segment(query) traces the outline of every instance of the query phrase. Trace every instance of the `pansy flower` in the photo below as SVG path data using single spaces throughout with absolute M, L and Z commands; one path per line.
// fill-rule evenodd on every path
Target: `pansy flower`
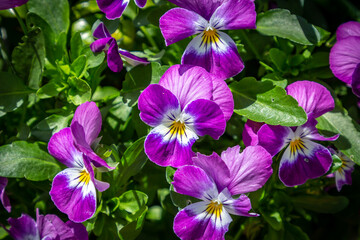
M 107 54 L 107 59 L 108 67 L 114 72 L 120 72 L 123 67 L 123 63 L 122 59 L 123 59 L 132 66 L 136 66 L 140 64 L 144 64 L 145 65 L 149 63 L 146 59 L 138 57 L 123 49 L 119 48 L 117 44 L 116 39 L 112 37 L 103 23 L 100 23 L 93 33 L 93 35 L 97 40 L 90 44 L 90 49 L 94 52 L 98 52 L 105 51 Z
M 360 46 L 360 23 L 351 21 L 343 24 L 338 27 L 336 34 L 337 41 L 332 48 L 330 52 L 330 67 L 333 73 L 337 78 L 346 83 L 351 85 L 353 93 L 359 97 L 360 97 L 360 48 L 355 46 Z
M 101 11 L 104 12 L 107 19 L 113 19 L 120 18 L 130 1 L 131 0 L 97 0 L 97 3 Z M 135 4 L 140 8 L 143 8 L 146 4 L 147 0 L 135 0 Z
M 54 177 L 50 194 L 52 200 L 59 210 L 68 215 L 69 219 L 75 222 L 82 222 L 92 217 L 96 209 L 96 190 L 103 191 L 109 187 L 108 183 L 102 182 L 94 178 L 94 173 L 93 166 L 98 167 L 102 166 L 111 168 L 105 161 L 95 154 L 90 145 L 97 142 L 96 139 L 101 129 L 101 115 L 99 110 L 94 102 L 87 102 L 80 105 L 76 110 L 70 127 L 65 128 L 54 134 L 51 138 L 48 145 L 49 153 L 62 163 L 68 167 L 59 173 Z
M 4 177 L 0 177 L 0 200 L 5 209 L 9 212 L 11 212 L 11 207 L 9 199 L 6 194 L 5 191 L 5 187 L 7 186 L 8 180 L 8 179 Z
M 330 148 L 330 152 L 334 155 L 335 155 L 340 159 L 342 163 L 340 167 L 333 173 L 328 175 L 328 177 L 334 177 L 335 179 L 336 187 L 339 192 L 340 192 L 344 184 L 345 185 L 351 185 L 352 183 L 351 173 L 355 170 L 354 169 L 355 162 L 354 162 L 344 154 L 340 151 L 336 152 L 334 149 Z
M 256 17 L 255 6 L 252 0 L 220 0 L 216 1 L 200 0 L 168 0 L 180 7 L 172 9 L 165 13 L 160 19 L 160 28 L 165 40 L 166 45 L 169 45 L 196 34 L 198 34 L 189 44 L 184 52 L 181 60 L 182 64 L 188 64 L 200 66 L 222 79 L 226 79 L 235 75 L 242 71 L 244 65 L 238 52 L 235 42 L 225 33 L 221 30 L 229 30 L 242 29 L 246 28 L 251 29 L 255 28 Z
M 84 225 L 70 221 L 67 221 L 65 224 L 58 216 L 51 214 L 45 215 L 39 215 L 37 210 L 37 216 L 36 221 L 27 214 L 23 214 L 18 218 L 9 218 L 8 221 L 10 228 L 8 231 L 11 237 L 16 240 L 22 240 L 26 239 L 37 240 L 70 240 L 68 239 L 77 240 L 88 240 L 88 234 Z
M 0 10 L 3 10 L 12 8 L 20 6 L 27 3 L 29 1 L 27 0 L 1 0 L 0 3 Z
M 169 166 L 178 167 L 183 165 L 192 163 L 191 159 L 194 154 L 191 148 L 193 144 L 199 136 L 208 135 L 217 140 L 224 132 L 226 124 L 225 120 L 229 119 L 233 111 L 232 95 L 226 84 L 222 84 L 213 78 L 205 69 L 196 66 L 182 65 L 174 65 L 167 70 L 161 78 L 158 84 L 151 84 L 140 95 L 138 101 L 138 105 L 140 112 L 140 119 L 153 128 L 148 135 L 145 141 L 145 152 L 150 160 L 161 166 Z
M 316 118 L 330 111 L 334 108 L 334 101 L 329 91 L 323 86 L 317 83 L 308 81 L 299 81 L 289 85 L 286 90 L 288 94 L 296 99 L 301 107 L 304 109 L 308 117 L 308 121 L 303 125 L 296 127 L 275 126 L 264 124 L 263 125 L 250 121 L 246 123 L 245 132 L 243 135 L 245 145 L 258 145 L 262 146 L 273 156 L 284 149 L 279 168 L 279 179 L 287 186 L 293 186 L 303 184 L 308 179 L 320 177 L 328 171 L 332 163 L 332 158 L 328 149 L 313 141 L 333 141 L 337 139 L 338 135 L 328 138 L 319 134 L 316 128 L 317 123 Z
M 251 209 L 251 204 L 250 200 L 244 193 L 252 192 L 262 187 L 273 172 L 271 167 L 272 161 L 271 156 L 262 146 L 253 146 L 247 147 L 240 155 L 240 147 L 236 146 L 221 153 L 221 157 L 215 153 L 210 156 L 206 156 L 198 153 L 193 159 L 194 165 L 188 165 L 180 167 L 175 173 L 172 183 L 176 192 L 182 194 L 191 196 L 201 200 L 187 206 L 175 216 L 173 229 L 177 236 L 184 240 L 213 239 L 223 239 L 232 220 L 230 214 L 249 217 L 259 215 L 254 213 L 248 213 Z M 237 199 L 232 196 L 241 194 Z

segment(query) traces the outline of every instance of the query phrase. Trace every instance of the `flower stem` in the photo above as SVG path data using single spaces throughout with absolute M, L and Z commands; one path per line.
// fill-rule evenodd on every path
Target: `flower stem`
M 146 26 L 141 26 L 140 28 L 150 43 L 154 49 L 158 52 L 159 52 L 159 49 L 155 41 L 152 37 L 148 32 L 146 28 L 144 27 Z
M 245 30 L 240 30 L 240 34 L 242 38 L 246 43 L 254 54 L 258 60 L 261 60 L 261 56 L 254 45 L 252 43 L 245 32 Z
M 20 25 L 25 35 L 29 34 L 28 33 L 27 28 L 24 22 L 15 8 L 12 8 L 12 10 L 13 10 Z

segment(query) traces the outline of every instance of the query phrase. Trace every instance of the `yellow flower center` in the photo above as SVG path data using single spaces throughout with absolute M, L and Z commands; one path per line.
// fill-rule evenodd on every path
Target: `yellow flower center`
M 216 201 L 212 200 L 214 201 L 211 201 L 208 205 L 206 209 L 206 213 L 207 212 L 212 215 L 215 214 L 216 217 L 219 218 L 222 212 L 222 210 L 223 204 L 220 202 Z
M 220 38 L 219 34 L 218 34 L 216 29 L 212 28 L 207 28 L 204 32 L 203 30 L 202 40 L 202 44 L 208 44 L 217 43 L 220 39 Z
M 79 182 L 83 182 L 87 185 L 89 183 L 90 179 L 90 175 L 85 169 L 81 171 L 79 179 Z
M 185 123 L 183 123 L 179 121 L 175 121 L 171 124 L 170 129 L 170 133 L 173 134 L 178 135 L 176 134 L 183 135 L 185 134 Z
M 302 139 L 301 138 L 297 138 L 293 140 L 290 143 L 290 151 L 292 155 L 296 155 L 294 154 L 298 151 L 306 148 Z

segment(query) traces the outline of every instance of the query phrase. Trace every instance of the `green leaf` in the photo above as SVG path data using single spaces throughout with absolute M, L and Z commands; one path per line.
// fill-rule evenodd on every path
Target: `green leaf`
M 268 81 L 261 82 L 256 80 L 255 78 L 245 78 L 238 82 L 234 82 L 229 85 L 234 97 L 235 107 L 234 112 L 240 115 L 243 115 L 249 119 L 258 122 L 264 122 L 272 125 L 295 126 L 303 125 L 307 120 L 306 112 L 300 107 L 295 99 L 285 93 L 287 92 L 282 88 L 274 85 Z
M 87 58 L 88 64 L 88 68 L 94 68 L 100 66 L 101 62 L 102 64 L 105 58 L 105 54 L 104 52 L 98 53 L 93 53 L 89 47 L 90 46 L 86 46 L 86 47 L 82 49 L 81 54 L 86 56 Z
M 332 157 L 333 162 L 332 165 L 330 172 L 333 173 L 339 169 L 342 165 L 342 161 L 339 156 L 338 156 L 335 154 L 333 154 Z
M 40 181 L 48 179 L 52 179 L 61 170 L 55 159 L 45 151 L 42 149 L 46 149 L 46 145 L 40 142 L 30 143 L 23 141 L 18 141 L 11 144 L 5 145 L 0 147 L 0 176 L 7 177 L 23 178 L 24 177 L 29 180 L 36 181 Z
M 121 228 L 119 233 L 120 237 L 120 239 L 127 240 L 135 240 L 139 235 L 141 233 L 145 218 L 148 208 L 145 206 L 144 210 L 140 216 L 136 221 L 133 221 Z
M 24 98 L 26 98 L 28 94 L 35 92 L 24 85 L 21 79 L 10 73 L 4 72 L 0 72 L 0 111 L 4 112 L 8 112 L 13 111 L 22 105 L 24 101 Z
M 44 69 L 45 60 L 45 44 L 43 35 L 40 28 L 36 28 L 30 31 L 27 35 L 23 37 L 23 43 L 20 43 L 19 46 L 15 47 L 12 53 L 12 63 L 18 76 L 28 83 L 28 86 L 33 89 L 38 89 L 42 78 L 42 74 Z
M 34 126 L 34 127 L 31 131 L 32 135 L 36 137 L 42 141 L 49 141 L 49 140 L 53 133 L 57 132 L 64 128 L 68 126 L 68 122 L 72 117 L 72 115 L 60 115 L 54 114 L 44 119 Z
M 261 33 L 265 35 L 272 36 L 276 36 L 288 39 L 294 42 L 305 45 L 309 45 L 318 44 L 325 40 L 329 36 L 328 32 L 309 23 L 302 17 L 291 14 L 289 10 L 283 9 L 273 9 L 264 13 L 260 13 L 257 17 L 257 26 L 256 30 Z
M 56 96 L 68 86 L 56 81 L 50 81 L 50 82 L 42 86 L 36 93 L 39 98 L 42 99 L 50 98 Z
M 286 62 L 287 58 L 286 54 L 282 51 L 276 48 L 272 48 L 271 50 L 270 48 L 269 55 L 271 60 L 279 71 L 281 72 L 285 71 L 287 66 L 286 67 Z
M 284 223 L 285 229 L 284 239 L 289 240 L 308 240 L 310 239 L 306 233 L 298 226 L 291 224 L 287 222 Z
M 323 115 L 317 119 L 318 123 L 317 127 L 321 133 L 327 136 L 332 136 L 336 134 L 340 134 L 339 138 L 336 141 L 332 142 L 338 150 L 342 152 L 352 160 L 360 166 L 360 128 L 358 124 L 352 120 L 344 108 L 338 108 L 334 110 Z
M 147 157 L 144 151 L 144 145 L 145 137 L 142 137 L 135 142 L 129 147 L 126 150 L 120 161 L 118 168 L 114 170 L 114 175 L 115 181 L 117 185 L 121 185 L 127 182 L 127 181 L 130 177 L 135 175 L 139 173 L 145 164 L 147 160 Z
M 143 209 L 146 205 L 148 200 L 148 196 L 144 193 L 139 191 L 134 190 L 130 190 L 122 194 L 119 198 L 119 209 L 122 210 L 126 211 L 131 219 L 134 220 L 138 217 L 140 217 L 138 213 L 143 211 Z
M 27 5 L 30 10 L 28 11 L 36 14 L 46 21 L 49 26 L 51 27 L 57 37 L 61 32 L 67 33 L 70 24 L 69 5 L 67 0 L 48 1 L 38 0 L 30 0 Z
M 158 83 L 160 79 L 163 75 L 168 69 L 171 66 L 165 65 L 163 65 L 163 66 L 156 62 L 151 62 L 152 71 L 151 82 L 152 83 Z
M 71 61 L 74 61 L 80 54 L 84 46 L 82 40 L 80 33 L 81 32 L 75 32 L 75 33 L 72 37 L 70 41 L 70 51 Z
M 85 55 L 80 55 L 79 57 L 75 59 L 71 65 L 71 69 L 73 74 L 78 78 L 80 78 L 85 74 L 86 70 L 87 60 Z
M 68 100 L 72 102 L 73 104 L 78 105 L 79 105 L 87 101 L 90 101 L 91 97 L 91 89 L 87 82 L 84 81 L 75 77 L 70 77 L 69 80 L 69 85 L 73 86 L 69 89 L 68 94 Z
M 328 213 L 333 214 L 339 212 L 344 209 L 348 205 L 349 201 L 346 197 L 342 196 L 320 196 L 306 195 L 302 195 L 304 196 L 291 197 L 292 201 L 296 207 L 298 207 L 306 209 L 319 213 Z

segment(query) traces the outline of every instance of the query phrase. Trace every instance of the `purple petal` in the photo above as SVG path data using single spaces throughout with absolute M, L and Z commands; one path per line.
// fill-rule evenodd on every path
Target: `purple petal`
M 12 238 L 16 240 L 33 239 L 40 239 L 38 230 L 36 224 L 35 220 L 30 217 L 30 216 L 26 214 L 22 214 L 20 218 L 10 218 L 9 217 L 8 222 L 11 227 L 8 232 Z
M 201 34 L 193 39 L 186 48 L 184 53 L 182 57 L 182 64 L 188 64 L 193 65 L 200 66 L 204 68 L 209 72 L 215 75 L 219 78 L 226 79 L 234 76 L 243 71 L 244 65 L 238 52 L 234 41 L 226 34 L 218 30 L 216 33 L 217 34 L 212 41 L 203 39 L 204 33 Z
M 84 129 L 82 125 L 80 125 L 78 121 L 73 121 L 71 125 L 71 131 L 74 138 L 74 141 L 77 148 L 89 158 L 90 158 L 93 163 L 97 167 L 103 166 L 110 169 L 115 169 L 115 167 L 110 167 L 106 162 L 106 161 L 99 157 L 91 148 L 86 141 Z
M 104 38 L 112 38 L 111 34 L 109 32 L 104 24 L 104 23 L 101 22 L 94 31 L 93 34 L 94 37 L 99 39 Z
M 129 2 L 129 0 L 97 0 L 97 3 L 101 11 L 105 13 L 107 19 L 113 19 L 120 18 L 120 17 L 127 6 Z
M 351 185 L 352 183 L 351 173 L 354 171 L 354 167 L 355 163 L 342 153 L 340 152 L 341 153 L 337 154 L 342 161 L 342 164 L 340 168 L 334 173 L 337 190 L 340 192 L 343 185 Z
M 178 167 L 189 164 L 192 164 L 192 158 L 194 154 L 191 148 L 197 138 L 196 134 L 188 130 L 186 134 L 180 135 L 175 135 L 171 132 L 169 128 L 160 125 L 152 130 L 147 137 L 144 144 L 145 152 L 151 161 L 161 166 L 167 166 Z
M 159 20 L 159 26 L 163 36 L 165 40 L 166 46 L 174 43 L 191 36 L 202 31 L 209 23 L 202 17 L 196 13 L 192 11 L 182 8 L 173 8 L 165 13 Z
M 8 179 L 4 177 L 0 177 L 0 200 L 5 209 L 10 213 L 11 211 L 11 206 L 10 201 L 5 192 L 5 187 L 6 187 L 8 183 Z
M 352 78 L 352 82 L 351 84 L 353 93 L 358 97 L 360 98 L 360 63 L 359 63 L 356 68 L 353 74 Z
M 95 140 L 98 136 L 101 130 L 102 120 L 101 114 L 99 109 L 96 105 L 95 102 L 86 102 L 77 107 L 71 125 L 75 124 L 76 122 L 82 127 L 85 134 L 85 139 L 86 143 L 90 146 Z M 78 136 L 74 135 L 75 140 L 77 140 Z
M 254 146 L 258 144 L 258 132 L 260 128 L 265 124 L 263 123 L 255 122 L 251 120 L 247 120 L 247 121 L 244 126 L 244 129 L 242 135 L 243 141 L 245 146 Z
M 306 138 L 311 140 L 324 141 L 334 141 L 338 139 L 339 135 L 339 134 L 336 135 L 332 137 L 325 137 L 319 134 L 317 129 L 316 126 L 318 122 L 314 118 L 310 118 L 304 125 L 300 126 L 296 129 L 296 132 L 300 133 Z
M 184 8 L 197 13 L 209 21 L 215 10 L 225 1 L 223 0 L 216 1 L 212 0 L 169 0 L 169 2 L 173 3 L 178 6 L 182 8 Z
M 292 139 L 294 133 L 293 132 L 290 127 L 278 126 L 274 126 L 266 124 L 262 126 L 258 132 L 258 141 L 260 142 L 257 144 L 265 148 L 271 155 L 272 156 L 274 156 L 282 150 L 287 144 L 286 140 L 291 138 Z
M 211 177 L 215 183 L 219 192 L 220 192 L 226 187 L 227 187 L 230 182 L 230 171 L 226 164 L 225 163 L 220 157 L 217 153 L 214 152 L 211 156 L 208 156 L 197 153 L 196 157 L 193 157 L 193 159 L 194 165 L 199 167 L 203 169 L 209 177 Z
M 53 181 L 51 190 L 50 191 L 50 195 L 52 200 L 58 209 L 62 212 L 68 215 L 69 219 L 75 222 L 82 222 L 92 217 L 95 212 L 96 208 L 96 190 L 94 185 L 90 178 L 84 170 L 79 168 L 69 168 L 62 171 L 56 175 Z
M 135 2 L 138 7 L 143 8 L 146 4 L 147 0 L 135 0 Z
M 330 153 L 328 149 L 321 145 L 317 143 L 307 140 L 303 140 L 304 148 L 298 151 L 294 154 L 292 154 L 289 146 L 285 151 L 281 159 L 279 169 L 279 177 L 282 182 L 287 186 L 291 187 L 296 185 L 300 185 L 304 183 L 309 179 L 317 178 L 323 175 L 328 171 L 331 166 L 332 162 L 332 158 Z
M 74 237 L 76 237 L 76 240 L 88 240 L 88 233 L 84 225 L 80 223 L 75 223 L 69 220 L 66 223 L 71 229 L 74 234 Z
M 212 79 L 209 73 L 205 71 L 205 69 L 196 66 L 182 65 L 174 65 L 169 68 L 160 79 L 159 84 L 170 91 L 176 96 L 180 103 L 182 110 L 189 103 L 195 100 L 200 99 L 205 99 L 210 100 L 212 96 L 213 87 L 212 83 Z
M 111 37 L 109 38 L 102 38 L 97 40 L 90 44 L 90 49 L 94 52 L 100 52 L 108 48 L 110 43 L 111 43 L 112 40 L 113 42 L 113 38 Z
M 122 70 L 123 66 L 123 62 L 118 51 L 118 46 L 114 38 L 112 40 L 109 45 L 109 48 L 107 52 L 107 61 L 109 69 L 114 72 L 119 72 Z
M 315 82 L 307 81 L 297 81 L 287 86 L 286 91 L 287 89 L 287 94 L 291 96 L 297 100 L 300 106 L 304 109 L 308 116 L 308 117 L 312 116 L 312 117 L 316 118 L 333 109 L 335 105 L 334 100 L 329 91 L 322 85 Z
M 224 239 L 224 234 L 228 231 L 228 227 L 232 220 L 230 216 L 224 208 L 223 206 L 219 216 L 216 215 L 207 211 L 209 205 L 205 202 L 196 202 L 186 207 L 182 210 L 175 216 L 173 229 L 175 233 L 180 239 L 185 240 L 200 240 L 204 239 L 209 240 L 219 240 Z
M 84 164 L 87 171 L 90 175 L 91 180 L 94 184 L 96 189 L 101 192 L 105 191 L 106 190 L 110 187 L 110 184 L 106 182 L 100 181 L 96 179 L 95 180 L 94 174 L 93 167 L 92 169 L 91 163 L 91 159 L 86 156 L 84 156 Z
M 51 214 L 49 214 L 44 216 L 42 215 L 37 215 L 37 224 L 40 234 L 40 239 L 74 239 L 74 235 L 72 231 L 60 218 L 55 215 Z
M 256 17 L 255 4 L 250 0 L 229 0 L 216 9 L 210 20 L 210 26 L 216 26 L 216 29 L 222 30 L 247 29 L 256 29 Z
M 350 21 L 345 23 L 344 23 L 339 26 L 336 32 L 336 35 L 337 41 L 353 36 L 360 36 L 360 22 Z
M 0 3 L 0 10 L 3 10 L 17 7 L 27 3 L 29 1 L 27 0 L 2 0 Z
M 59 161 L 68 167 L 80 167 L 80 168 L 84 166 L 82 153 L 77 150 L 73 142 L 73 138 L 70 127 L 67 127 L 54 134 L 50 139 L 48 145 L 48 149 L 49 153 Z
M 263 147 L 259 146 L 249 146 L 240 154 L 240 146 L 234 146 L 236 147 L 229 148 L 225 151 L 222 152 L 221 157 L 224 161 L 230 170 L 231 180 L 227 188 L 233 196 L 234 195 L 256 191 L 257 189 L 261 188 L 272 174 L 272 170 L 271 166 L 272 162 L 272 157 Z
M 132 66 L 136 66 L 141 64 L 145 65 L 149 64 L 149 60 L 148 62 L 145 58 L 141 58 L 136 56 L 125 50 L 121 49 L 118 50 L 118 51 L 123 59 L 129 64 Z
M 360 45 L 360 37 L 348 37 L 348 38 L 338 41 L 331 49 L 329 58 L 330 62 L 330 67 L 334 75 L 339 79 L 347 84 L 351 84 L 352 80 L 352 77 L 357 66 L 360 62 L 360 48 L 353 48 Z
M 244 194 L 240 195 L 240 197 L 236 199 L 231 198 L 231 193 L 227 190 L 229 189 L 224 189 L 224 191 L 219 194 L 219 199 L 222 199 L 222 202 L 224 207 L 228 213 L 235 215 L 250 217 L 259 216 L 258 214 L 253 213 L 249 213 L 252 207 L 251 208 L 251 203 L 249 198 L 245 195 Z
M 216 185 L 211 177 L 207 175 L 207 173 L 202 169 L 196 166 L 187 165 L 181 167 L 175 172 L 174 177 L 172 183 L 176 192 L 181 194 L 191 196 L 199 199 L 206 200 L 211 200 L 217 197 L 218 191 Z
M 221 80 L 222 79 L 213 78 L 213 94 L 211 100 L 213 101 L 219 106 L 223 113 L 226 121 L 228 121 L 231 117 L 233 113 L 234 107 L 234 103 L 233 96 L 230 90 L 225 81 Z
M 138 107 L 140 111 L 140 118 L 147 124 L 153 127 L 158 126 L 164 119 L 167 115 L 171 115 L 171 113 L 176 116 L 180 114 L 181 110 L 180 109 L 179 101 L 173 93 L 161 86 L 157 84 L 150 84 L 140 95 L 138 101 Z
M 219 139 L 219 137 L 225 132 L 226 122 L 223 113 L 217 104 L 209 100 L 199 99 L 192 102 L 185 107 L 184 113 L 189 116 L 189 119 L 192 119 L 192 123 L 190 124 L 195 131 L 196 134 L 201 136 L 208 135 L 215 139 Z

